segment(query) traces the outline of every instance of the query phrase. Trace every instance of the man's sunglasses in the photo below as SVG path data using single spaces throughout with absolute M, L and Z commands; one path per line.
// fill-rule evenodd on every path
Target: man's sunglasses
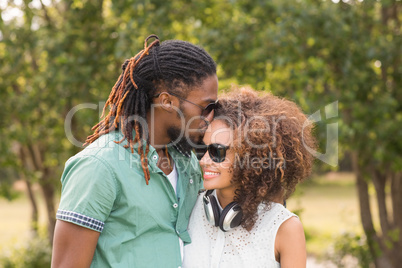
M 206 117 L 214 110 L 216 109 L 218 104 L 218 100 L 217 100 L 214 102 L 209 103 L 206 107 L 201 106 L 188 100 L 181 97 L 176 94 L 167 92 L 162 92 L 158 94 L 153 97 L 155 98 L 159 97 L 162 93 L 166 93 L 176 97 L 182 100 L 190 103 L 200 108 L 201 110 L 201 116 Z
M 214 162 L 219 163 L 223 162 L 224 161 L 226 156 L 226 151 L 231 147 L 229 146 L 228 146 L 216 143 L 212 143 L 214 144 L 206 145 L 198 145 L 196 149 L 195 147 L 195 152 L 198 159 L 199 160 L 201 160 L 207 151 L 208 151 L 210 157 Z

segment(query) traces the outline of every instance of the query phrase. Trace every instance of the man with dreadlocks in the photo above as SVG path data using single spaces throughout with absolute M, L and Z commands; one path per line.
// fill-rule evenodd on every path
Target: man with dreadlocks
M 172 40 L 160 43 L 157 36 L 151 35 L 145 41 L 144 49 L 123 64 L 121 74 L 112 90 L 103 110 L 108 112 L 99 123 L 93 127 L 94 133 L 87 138 L 86 143 L 87 147 L 67 161 L 62 177 L 62 192 L 57 217 L 53 248 L 52 267 L 180 267 L 182 260 L 181 252 L 184 245 L 191 242 L 187 230 L 188 220 L 197 197 L 198 190 L 202 186 L 201 175 L 197 159 L 191 150 L 193 146 L 201 141 L 209 123 L 212 119 L 217 102 L 217 91 L 218 85 L 215 62 L 203 49 L 184 41 Z M 155 40 L 148 44 L 149 39 Z

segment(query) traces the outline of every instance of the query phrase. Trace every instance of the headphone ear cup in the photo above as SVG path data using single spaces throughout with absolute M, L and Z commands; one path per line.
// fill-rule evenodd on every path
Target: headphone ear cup
M 238 202 L 231 202 L 224 208 L 220 216 L 219 222 L 219 226 L 222 231 L 226 232 L 240 225 L 243 215 L 241 208 L 237 203 Z
M 219 207 L 216 199 L 215 196 L 211 195 L 209 195 L 210 203 L 213 213 L 213 215 L 216 228 L 217 227 L 219 226 L 220 216 Z

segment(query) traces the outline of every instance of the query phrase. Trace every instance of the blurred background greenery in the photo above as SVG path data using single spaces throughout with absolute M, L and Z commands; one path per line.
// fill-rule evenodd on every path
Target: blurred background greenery
M 72 133 L 77 140 L 83 141 L 99 118 L 100 110 L 119 74 L 121 64 L 142 49 L 144 38 L 154 32 L 161 40 L 180 39 L 203 46 L 217 62 L 221 90 L 229 89 L 232 83 L 250 85 L 258 90 L 269 91 L 297 102 L 308 115 L 317 112 L 321 117 L 316 129 L 322 154 L 328 150 L 327 128 L 331 124 L 339 134 L 338 155 L 328 163 L 317 160 L 313 178 L 300 186 L 288 203 L 290 209 L 299 212 L 305 227 L 309 253 L 340 267 L 350 264 L 363 267 L 397 267 L 402 261 L 402 139 L 401 0 L 270 0 L 217 0 L 195 1 L 129 0 L 123 1 L 103 0 L 0 0 L 0 197 L 0 265 L 7 267 L 45 267 L 49 265 L 50 250 L 60 189 L 60 177 L 65 161 L 81 149 L 67 140 L 64 123 L 68 112 L 78 104 L 93 103 L 97 108 L 79 110 L 71 120 Z M 330 103 L 336 103 L 336 116 L 327 117 Z

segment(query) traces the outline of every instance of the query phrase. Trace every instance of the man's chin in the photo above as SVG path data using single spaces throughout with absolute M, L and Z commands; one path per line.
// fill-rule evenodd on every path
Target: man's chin
M 203 143 L 203 138 L 205 134 L 205 130 L 204 132 L 200 132 L 199 134 L 191 136 L 190 139 L 192 147 L 194 148 L 198 145 Z
M 186 136 L 187 135 L 180 135 L 182 134 L 179 128 L 173 127 L 172 127 L 168 129 L 168 136 L 170 137 L 171 141 L 171 145 L 177 146 L 180 150 L 185 152 L 188 153 L 193 149 L 192 143 L 193 143 L 192 137 L 191 136 L 189 140 Z
M 200 129 L 199 130 L 199 131 L 201 138 L 202 139 L 206 132 L 208 128 L 208 126 L 204 127 Z
M 183 135 L 179 140 L 180 134 L 180 129 L 172 127 L 172 128 L 168 129 L 168 134 L 171 139 L 171 145 L 175 145 L 185 152 L 190 152 L 192 149 L 197 148 L 202 144 L 203 144 L 203 138 L 208 127 L 205 127 L 196 131 L 189 135 Z

